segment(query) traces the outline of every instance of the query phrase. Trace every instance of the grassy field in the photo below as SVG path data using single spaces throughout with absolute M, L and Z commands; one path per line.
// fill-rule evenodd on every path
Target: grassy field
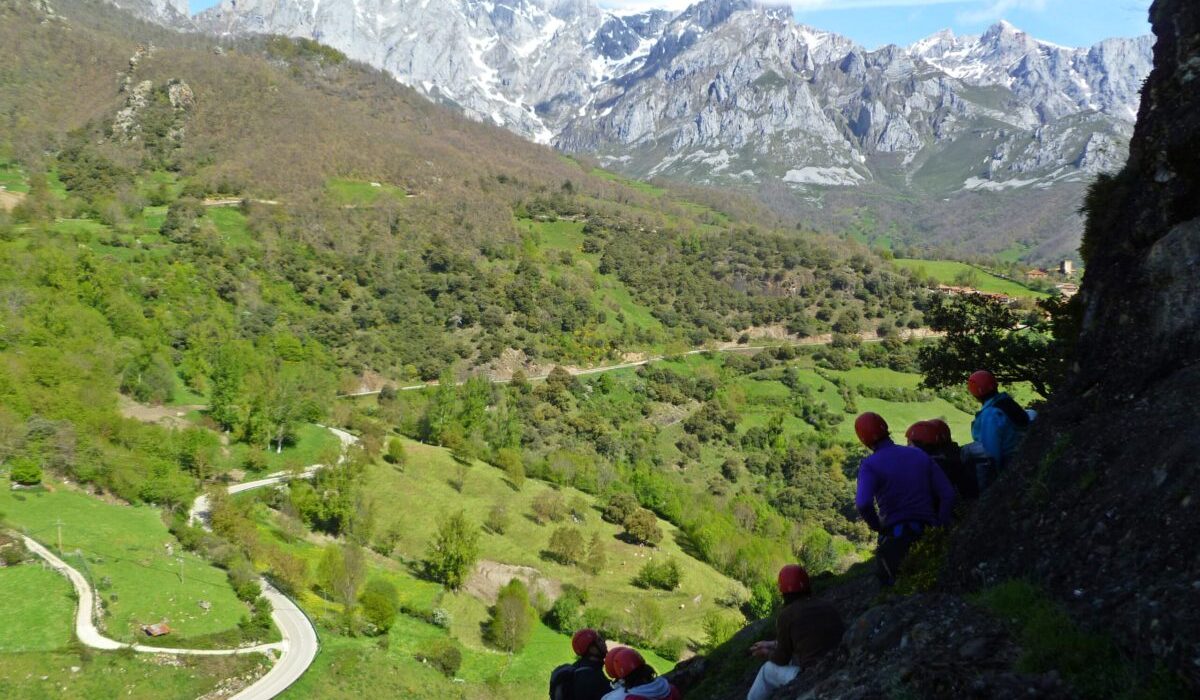
M 659 522 L 666 536 L 658 549 L 628 544 L 616 538 L 621 529 L 602 520 L 590 496 L 571 489 L 561 489 L 565 499 L 581 498 L 592 507 L 584 522 L 576 524 L 587 539 L 594 531 L 601 534 L 609 556 L 606 568 L 600 576 L 590 576 L 577 567 L 563 565 L 542 557 L 552 531 L 564 523 L 539 525 L 530 517 L 532 500 L 550 486 L 530 480 L 520 492 L 510 488 L 500 471 L 480 462 L 470 468 L 461 494 L 449 484 L 458 466 L 446 450 L 406 440 L 408 463 L 403 471 L 380 465 L 369 470 L 368 492 L 389 494 L 390 507 L 378 515 L 382 529 L 396 523 L 404 528 L 398 549 L 405 557 L 420 558 L 435 530 L 438 516 L 464 509 L 470 519 L 480 523 L 495 503 L 503 502 L 508 508 L 510 524 L 504 535 L 485 533 L 481 541 L 482 558 L 500 562 L 533 567 L 553 581 L 574 583 L 589 590 L 591 605 L 616 611 L 625 608 L 631 600 L 653 599 L 663 612 L 670 611 L 669 636 L 682 636 L 703 641 L 701 621 L 706 612 L 716 607 L 714 600 L 732 590 L 741 590 L 741 585 L 685 554 L 679 545 L 680 534 L 670 523 Z M 633 586 L 630 581 L 647 560 L 670 556 L 680 564 L 683 574 L 680 590 L 671 592 L 648 592 Z M 466 645 L 484 648 L 477 624 L 465 624 L 460 638 Z M 463 611 L 481 621 L 485 609 L 466 604 Z
M 247 606 L 236 598 L 223 571 L 186 552 L 165 528 L 157 508 L 114 505 L 56 484 L 53 491 L 12 492 L 4 480 L 0 484 L 0 508 L 10 524 L 49 546 L 57 547 L 57 522 L 61 522 L 64 559 L 87 575 L 100 592 L 108 611 L 103 623 L 109 637 L 128 642 L 140 637 L 139 624 L 167 620 L 174 630 L 172 644 L 187 645 L 187 639 L 230 630 L 247 611 Z M 207 613 L 198 605 L 202 599 L 212 604 Z
M 28 186 L 25 174 L 19 165 L 13 162 L 6 160 L 0 160 L 0 186 L 12 192 L 28 192 Z
M 75 652 L 7 653 L 0 654 L 0 697 L 25 700 L 94 700 L 100 698 L 122 698 L 128 700 L 159 700 L 202 697 L 211 692 L 227 679 L 236 676 L 251 678 L 265 673 L 265 659 L 260 655 L 209 657 L 168 657 L 144 654 Z
M 599 168 L 594 168 L 590 174 L 603 179 L 621 183 L 625 185 L 650 195 L 658 196 L 663 194 L 667 191 L 644 181 L 630 179 L 609 171 Z
M 495 501 L 502 500 L 509 506 L 510 526 L 504 535 L 482 534 L 481 559 L 535 567 L 553 581 L 577 583 L 590 591 L 590 605 L 619 610 L 627 608 L 631 600 L 653 598 L 669 621 L 667 635 L 683 634 L 701 639 L 700 616 L 714 605 L 712 598 L 740 586 L 683 554 L 675 541 L 675 529 L 661 522 L 668 535 L 661 549 L 675 557 L 684 568 L 682 592 L 649 592 L 633 587 L 628 581 L 647 558 L 647 548 L 629 545 L 614 538 L 618 528 L 601 521 L 597 512 L 589 514 L 581 530 L 603 532 L 608 546 L 609 566 L 599 577 L 591 578 L 578 569 L 547 561 L 539 555 L 556 525 L 536 525 L 528 515 L 531 499 L 550 486 L 529 479 L 520 492 L 514 492 L 497 469 L 482 463 L 472 465 L 462 494 L 447 483 L 456 465 L 446 450 L 405 440 L 408 459 L 403 472 L 382 463 L 369 467 L 366 491 L 378 495 L 377 529 L 400 525 L 403 533 L 395 559 L 369 555 L 369 577 L 388 579 L 397 586 L 402 604 L 425 610 L 440 608 L 449 612 L 451 623 L 448 630 L 402 614 L 386 638 L 346 638 L 322 621 L 335 614 L 337 606 L 307 591 L 299 602 L 321 627 L 322 647 L 313 669 L 283 697 L 351 698 L 366 693 L 391 697 L 451 697 L 521 699 L 540 695 L 552 668 L 571 659 L 568 637 L 538 623 L 527 647 L 516 655 L 499 653 L 484 643 L 481 626 L 488 616 L 488 604 L 468 593 L 444 591 L 440 585 L 415 577 L 402 561 L 420 560 L 441 514 L 463 509 L 471 520 L 480 522 Z M 314 572 L 323 551 L 317 538 L 288 538 L 278 525 L 278 515 L 260 504 L 255 511 L 261 536 L 291 553 L 303 557 Z M 440 641 L 452 640 L 462 650 L 463 660 L 456 685 L 413 657 Z M 647 651 L 645 657 L 662 670 L 674 665 Z
M 407 193 L 404 189 L 385 183 L 379 183 L 378 187 L 369 182 L 344 178 L 333 178 L 326 183 L 326 190 L 336 203 L 346 206 L 367 206 L 375 204 L 383 197 L 396 200 L 405 198 Z
M 993 275 L 979 268 L 962 262 L 945 260 L 927 260 L 898 258 L 893 261 L 901 268 L 922 272 L 931 277 L 940 284 L 957 285 L 956 279 L 961 275 L 971 275 L 974 280 L 972 286 L 984 292 L 1002 294 L 1017 297 L 1042 298 L 1047 296 L 1047 294 L 1030 289 L 1016 282 Z
M 0 600 L 4 601 L 0 608 L 0 653 L 42 651 L 64 649 L 72 638 L 72 628 L 76 603 L 70 583 L 58 573 L 41 565 L 39 560 L 19 566 L 0 568 Z
M 311 424 L 303 424 L 297 428 L 297 439 L 294 445 L 286 446 L 281 453 L 277 453 L 272 449 L 259 453 L 265 466 L 263 471 L 272 472 L 334 461 L 340 450 L 340 442 L 334 434 L 322 427 Z M 230 464 L 239 465 L 244 463 L 251 447 L 243 443 L 236 443 L 229 446 Z

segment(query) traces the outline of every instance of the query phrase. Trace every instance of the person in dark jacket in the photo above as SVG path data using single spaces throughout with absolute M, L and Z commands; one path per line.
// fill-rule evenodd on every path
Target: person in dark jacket
M 886 421 L 876 413 L 866 412 L 855 420 L 855 430 L 860 441 L 874 453 L 864 459 L 859 467 L 856 500 L 857 510 L 871 529 L 880 534 L 876 557 L 879 579 L 885 586 L 894 584 L 901 563 L 911 547 L 929 527 L 949 525 L 955 500 L 954 488 L 942 471 L 927 454 L 916 448 L 897 445 L 890 438 Z
M 785 604 L 777 616 L 775 641 L 760 641 L 750 647 L 751 654 L 765 659 L 747 696 L 747 700 L 767 700 L 775 690 L 790 682 L 809 664 L 838 646 L 846 628 L 836 608 L 824 601 L 812 599 L 810 582 L 806 570 L 798 564 L 783 566 L 778 575 L 778 587 Z
M 910 446 L 916 447 L 929 455 L 942 470 L 954 488 L 959 499 L 973 500 L 979 497 L 976 476 L 973 470 L 967 469 L 961 458 L 961 448 L 953 439 L 949 425 L 942 419 L 934 419 L 916 423 L 909 427 L 905 435 Z
M 551 676 L 549 694 L 550 700 L 598 700 L 613 690 L 605 675 L 604 662 L 607 651 L 606 642 L 597 631 L 590 629 L 582 629 L 573 634 L 571 642 L 573 651 L 579 657 L 574 663 L 561 666 L 555 669 Z
M 998 383 L 992 372 L 979 369 L 968 378 L 968 391 L 982 404 L 973 421 L 971 428 L 973 443 L 963 448 L 963 461 L 975 467 L 979 491 L 983 491 L 1007 465 L 1020 445 L 1031 419 L 1029 414 L 1008 394 L 999 391 Z

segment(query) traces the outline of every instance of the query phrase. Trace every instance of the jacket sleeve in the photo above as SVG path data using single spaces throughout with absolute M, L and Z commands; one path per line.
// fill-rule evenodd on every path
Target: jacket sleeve
M 998 409 L 994 407 L 988 407 L 982 411 L 976 419 L 979 423 L 979 432 L 978 441 L 984 450 L 998 465 L 1003 462 L 1004 456 L 1005 433 L 1010 429 L 1007 417 Z
M 864 461 L 860 466 L 857 482 L 856 503 L 856 508 L 869 527 L 874 531 L 882 531 L 882 526 L 874 505 L 875 487 L 874 474 Z
M 776 623 L 777 630 L 776 639 L 776 646 L 770 655 L 768 660 L 778 665 L 785 666 L 791 664 L 795 653 L 794 643 L 791 634 L 790 608 L 784 608 L 778 615 Z
M 956 498 L 956 493 L 952 485 L 942 469 L 934 460 L 930 459 L 929 466 L 931 477 L 931 486 L 938 499 L 938 525 L 949 525 L 952 515 L 953 508 Z

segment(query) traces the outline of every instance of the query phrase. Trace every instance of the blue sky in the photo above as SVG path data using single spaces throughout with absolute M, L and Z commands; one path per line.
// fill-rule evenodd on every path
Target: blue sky
M 960 34 L 979 33 L 999 19 L 1004 19 L 1040 39 L 1069 46 L 1086 46 L 1111 36 L 1134 36 L 1150 32 L 1147 17 L 1150 0 L 793 0 L 788 4 L 794 9 L 797 21 L 843 34 L 870 48 L 892 43 L 905 45 L 944 28 L 950 28 Z M 680 10 L 690 4 L 690 0 L 597 0 L 602 6 L 616 8 L 663 7 Z M 215 4 L 218 0 L 190 0 L 193 13 Z

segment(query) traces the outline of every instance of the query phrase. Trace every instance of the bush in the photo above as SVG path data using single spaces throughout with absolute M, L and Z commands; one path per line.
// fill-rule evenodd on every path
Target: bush
M 532 502 L 532 510 L 535 520 L 540 524 L 563 521 L 567 514 L 567 507 L 562 494 L 554 490 L 546 490 L 539 494 Z
M 10 477 L 13 482 L 21 485 L 30 486 L 36 485 L 41 483 L 43 477 L 43 473 L 40 464 L 33 457 L 18 457 L 10 460 L 11 469 L 10 473 Z
M 549 627 L 565 634 L 570 634 L 581 627 L 582 608 L 587 602 L 587 592 L 570 584 L 565 584 L 561 595 L 554 603 L 544 617 L 544 621 Z
M 635 541 L 653 546 L 658 544 L 662 540 L 663 534 L 657 523 L 657 518 L 651 511 L 644 509 L 638 509 L 625 520 L 624 525 L 625 533 Z
M 485 523 L 485 527 L 494 534 L 502 535 L 507 529 L 509 522 L 507 507 L 504 503 L 497 502 L 490 510 Z
M 632 581 L 633 585 L 646 589 L 655 588 L 667 591 L 672 591 L 679 587 L 681 579 L 681 572 L 678 564 L 672 557 L 657 562 L 652 560 L 646 563 Z
M 667 638 L 653 648 L 657 654 L 668 661 L 681 661 L 684 655 L 689 650 L 688 639 L 678 636 L 673 636 Z
M 725 613 L 719 610 L 710 610 L 705 614 L 702 623 L 705 634 L 704 650 L 710 652 L 728 640 L 743 627 L 744 620 L 736 618 L 731 614 Z
M 558 528 L 552 533 L 548 545 L 547 553 L 549 557 L 563 564 L 572 565 L 580 563 L 584 558 L 586 551 L 586 545 L 582 535 L 577 528 L 563 526 Z
M 452 678 L 457 672 L 461 666 L 462 660 L 462 653 L 454 643 L 448 640 L 435 640 L 428 649 L 419 652 L 413 657 L 420 661 L 425 662 L 437 669 L 447 678 Z
M 364 618 L 381 634 L 388 632 L 394 623 L 399 607 L 399 597 L 395 586 L 391 582 L 380 579 L 371 579 L 367 584 L 365 589 L 360 598 Z
M 388 442 L 385 458 L 386 461 L 395 466 L 403 466 L 406 462 L 406 454 L 403 443 L 399 438 L 392 437 Z

